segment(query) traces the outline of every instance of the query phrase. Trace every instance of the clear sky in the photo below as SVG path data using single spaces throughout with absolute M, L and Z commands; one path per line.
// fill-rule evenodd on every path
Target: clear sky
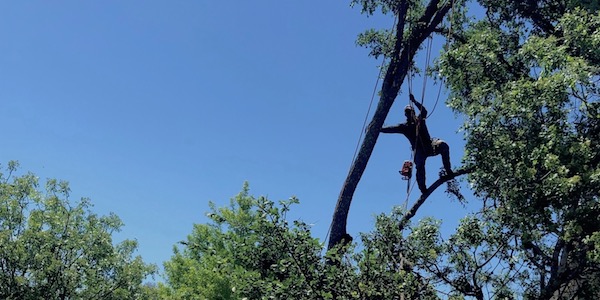
M 391 28 L 393 19 L 361 15 L 359 7 L 351 8 L 348 1 L 263 1 L 0 1 L 0 127 L 2 131 L 0 163 L 18 159 L 22 171 L 32 171 L 42 179 L 55 178 L 70 181 L 73 198 L 90 197 L 98 214 L 116 213 L 126 224 L 116 239 L 133 238 L 139 240 L 139 253 L 146 261 L 160 265 L 171 257 L 173 245 L 190 234 L 193 224 L 207 222 L 208 200 L 222 207 L 249 181 L 251 194 L 281 201 L 295 195 L 302 201 L 289 216 L 313 224 L 313 236 L 325 240 L 338 195 L 348 171 L 376 81 L 380 61 L 367 56 L 369 50 L 355 46 L 356 35 L 368 28 Z M 410 158 L 409 143 L 402 135 L 381 135 L 354 197 L 348 221 L 348 232 L 354 236 L 373 229 L 374 215 L 389 212 L 393 206 L 405 203 L 407 186 L 398 173 L 403 161 Z M 453 166 L 460 165 L 464 143 L 458 130 L 461 122 L 443 103 L 444 95 L 428 122 L 430 134 L 450 142 Z M 436 216 L 450 227 L 467 211 L 445 194 L 441 186 L 423 206 L 416 217 Z M 404 121 L 402 109 L 409 101 L 405 85 L 385 123 L 390 125 Z M 441 162 L 440 156 L 428 159 L 428 183 L 435 181 Z M 424 104 L 431 110 L 439 91 L 429 78 Z M 421 98 L 422 77 L 412 82 L 417 98 Z M 434 44 L 443 43 L 443 37 L 434 37 Z M 413 192 L 410 204 L 419 196 Z

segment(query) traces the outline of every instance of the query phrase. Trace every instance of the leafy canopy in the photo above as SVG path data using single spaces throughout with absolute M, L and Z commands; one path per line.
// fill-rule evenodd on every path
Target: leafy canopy
M 469 19 L 462 2 L 456 1 L 452 22 L 452 42 L 446 46 L 435 67 L 445 80 L 451 94 L 447 103 L 464 120 L 463 129 L 466 141 L 464 163 L 474 169 L 468 179 L 481 207 L 462 219 L 453 234 L 441 235 L 441 221 L 425 218 L 415 224 L 404 224 L 405 211 L 395 207 L 390 214 L 377 215 L 374 231 L 361 234 L 359 241 L 323 254 L 323 244 L 310 236 L 310 226 L 300 221 L 289 223 L 284 216 L 296 199 L 277 204 L 263 197 L 255 198 L 249 195 L 247 187 L 225 208 L 211 207 L 210 224 L 196 224 L 192 233 L 165 266 L 168 280 L 160 292 L 174 299 L 276 299 L 283 298 L 306 299 L 529 299 L 597 299 L 600 286 L 600 106 L 598 101 L 600 72 L 600 18 L 597 1 L 481 1 L 485 14 L 481 20 Z M 374 56 L 390 54 L 398 46 L 390 31 L 370 30 L 359 37 L 359 44 L 370 47 Z M 422 1 L 362 0 L 351 3 L 361 5 L 365 13 L 397 13 L 401 4 L 410 4 L 412 10 L 435 8 Z M 407 22 L 418 22 L 409 12 Z M 418 24 L 414 23 L 407 30 L 418 30 Z
M 0 298 L 5 299 L 136 299 L 140 297 L 142 280 L 156 271 L 155 267 L 144 263 L 140 257 L 132 257 L 138 243 L 129 239 L 113 246 L 112 233 L 119 230 L 123 224 L 116 215 L 98 216 L 90 211 L 91 205 L 89 199 L 82 199 L 74 203 L 69 199 L 70 190 L 67 182 L 50 179 L 46 182 L 45 190 L 40 190 L 38 178 L 34 174 L 16 175 L 18 163 L 10 161 L 4 173 L 0 173 Z
M 511 292 L 535 298 L 564 297 L 595 297 L 600 269 L 597 260 L 589 259 L 599 246 L 596 238 L 600 229 L 600 181 L 600 142 L 600 105 L 598 101 L 600 66 L 600 15 L 595 11 L 598 5 L 570 0 L 566 6 L 560 1 L 479 1 L 487 10 L 487 19 L 465 25 L 462 35 L 440 59 L 438 69 L 446 78 L 452 94 L 447 104 L 465 118 L 463 129 L 467 140 L 464 160 L 476 168 L 469 178 L 475 192 L 483 201 L 483 207 L 478 219 L 485 223 L 501 225 L 508 234 L 506 242 L 499 241 L 496 246 L 520 254 L 515 262 L 523 264 L 522 272 L 509 268 L 508 274 L 514 274 L 513 282 L 518 283 Z M 510 257 L 498 257 L 510 265 Z

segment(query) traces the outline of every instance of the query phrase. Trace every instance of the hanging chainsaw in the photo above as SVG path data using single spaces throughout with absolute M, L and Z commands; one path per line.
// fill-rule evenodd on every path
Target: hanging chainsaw
M 404 180 L 407 180 L 407 194 L 410 190 L 410 180 L 412 176 L 412 172 L 413 162 L 409 160 L 405 160 L 403 164 L 402 169 L 399 171 L 402 176 L 403 181 Z

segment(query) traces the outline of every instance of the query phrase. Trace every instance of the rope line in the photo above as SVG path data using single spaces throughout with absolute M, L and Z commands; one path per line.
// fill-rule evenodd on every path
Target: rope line
M 366 126 L 368 119 L 377 90 L 382 75 L 386 60 L 386 55 L 384 52 L 383 56 L 383 60 L 380 66 L 380 68 L 375 85 L 374 86 L 372 94 L 368 108 L 363 123 L 362 128 L 359 135 L 353 156 L 352 161 L 349 168 L 349 172 L 351 169 L 353 164 L 355 163 L 360 146 Z M 398 17 L 396 14 L 395 16 L 391 34 L 394 34 L 395 29 L 398 21 Z M 333 223 L 331 223 L 324 240 L 328 240 L 332 227 Z
M 423 70 L 424 74 L 423 75 L 423 82 L 421 98 L 421 105 L 423 105 L 425 96 L 425 93 L 427 85 L 427 80 L 428 78 L 427 73 L 427 69 L 429 65 L 430 61 L 431 54 L 432 42 L 433 39 L 430 35 L 428 38 L 426 56 L 425 68 Z
M 351 166 L 353 165 L 357 157 L 358 152 L 366 126 L 368 119 L 377 90 L 382 75 L 386 60 L 386 55 L 384 52 L 383 56 L 383 60 L 379 68 L 380 68 L 375 85 L 374 86 L 367 112 L 365 116 L 358 140 L 357 139 L 357 144 L 354 152 L 352 161 Z M 394 19 L 392 34 L 394 34 L 394 30 L 396 26 L 398 19 L 397 14 Z
M 446 40 L 446 46 L 450 44 L 452 39 L 452 31 L 453 33 L 452 21 L 454 18 L 454 0 L 450 0 L 453 2 L 451 3 L 450 20 L 447 22 L 449 23 L 448 28 L 449 28 L 447 33 Z M 440 98 L 443 82 L 442 82 L 439 87 L 437 96 L 436 101 L 431 111 L 427 117 L 429 118 L 432 115 L 436 108 Z
M 439 101 L 439 100 L 441 93 L 442 85 L 440 82 L 440 86 L 438 90 L 437 98 L 431 111 L 430 111 L 428 116 L 426 117 L 428 118 L 432 115 L 436 108 Z
M 382 63 L 380 66 L 380 70 L 374 87 L 373 90 L 371 98 L 366 115 L 365 116 L 362 127 L 355 149 L 351 165 L 353 165 L 357 157 L 357 155 L 362 139 L 366 126 L 375 96 L 383 70 L 385 63 L 386 58 L 384 57 Z

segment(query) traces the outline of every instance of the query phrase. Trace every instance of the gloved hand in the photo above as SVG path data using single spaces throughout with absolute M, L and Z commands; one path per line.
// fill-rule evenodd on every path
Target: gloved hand
M 416 103 L 417 102 L 413 94 L 411 92 L 409 96 L 410 98 L 410 100 Z

